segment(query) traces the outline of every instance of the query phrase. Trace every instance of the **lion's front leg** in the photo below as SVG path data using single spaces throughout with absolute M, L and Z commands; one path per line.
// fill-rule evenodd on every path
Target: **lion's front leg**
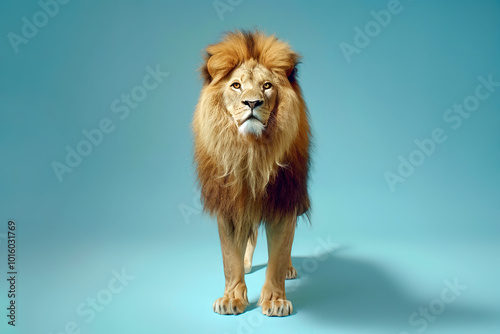
M 228 222 L 222 219 L 218 219 L 219 234 L 223 259 L 225 279 L 225 289 L 223 297 L 217 299 L 213 304 L 213 308 L 216 313 L 223 314 L 238 314 L 242 313 L 248 304 L 246 285 L 244 279 L 244 267 L 243 262 L 246 245 L 247 240 L 239 241 L 236 240 L 234 231 L 228 226 Z
M 289 273 L 291 263 L 290 256 L 295 231 L 296 217 L 286 217 L 280 221 L 269 223 L 266 226 L 269 258 L 265 281 L 258 304 L 262 307 L 262 313 L 269 316 L 286 316 L 291 314 L 293 310 L 292 303 L 286 299 L 285 290 L 285 279 Z

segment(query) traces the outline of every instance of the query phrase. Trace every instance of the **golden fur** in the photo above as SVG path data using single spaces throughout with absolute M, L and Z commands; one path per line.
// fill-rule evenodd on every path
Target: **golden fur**
M 243 257 L 246 249 L 245 263 L 255 247 L 257 228 L 261 222 L 265 223 L 269 243 L 277 246 L 269 248 L 268 276 L 276 276 L 283 285 L 265 282 L 260 301 L 264 313 L 270 315 L 288 315 L 291 311 L 291 304 L 284 299 L 284 276 L 293 277 L 295 271 L 291 265 L 290 253 L 296 218 L 310 209 L 307 188 L 309 161 L 310 131 L 307 110 L 296 77 L 296 66 L 300 57 L 285 42 L 259 32 L 246 32 L 236 31 L 225 35 L 222 41 L 207 47 L 204 64 L 201 70 L 204 79 L 204 83 L 193 121 L 193 129 L 195 141 L 195 159 L 204 208 L 209 214 L 217 216 L 226 277 L 226 290 L 224 296 L 213 304 L 217 313 L 241 313 L 246 305 L 246 287 L 241 276 Z M 272 294 L 282 297 L 279 302 L 271 300 Z M 281 265 L 283 254 L 287 257 L 285 267 Z

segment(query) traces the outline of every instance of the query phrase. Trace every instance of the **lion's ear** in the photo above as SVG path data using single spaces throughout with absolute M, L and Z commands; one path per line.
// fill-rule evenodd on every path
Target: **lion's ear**
M 230 55 L 226 55 L 218 54 L 213 56 L 208 60 L 207 65 L 208 72 L 212 78 L 218 81 L 229 73 L 236 65 L 235 58 Z
M 202 66 L 199 68 L 200 76 L 201 76 L 203 80 L 205 85 L 209 84 L 212 80 L 212 76 L 211 76 L 207 65 L 208 61 L 211 56 L 212 55 L 207 54 L 202 58 L 204 58 L 204 62 Z
M 297 71 L 298 73 L 297 65 L 296 65 L 287 73 L 287 77 L 290 83 L 292 84 L 296 82 L 297 78 Z
M 297 53 L 293 52 L 290 52 L 289 56 L 288 54 L 288 59 L 289 67 L 286 72 L 287 77 L 291 75 L 295 72 L 296 72 L 296 66 L 298 65 L 300 57 Z
M 294 83 L 296 81 L 297 75 L 297 71 L 298 71 L 297 67 L 300 62 L 299 61 L 300 57 L 297 53 L 293 52 L 292 51 L 289 55 L 288 59 L 289 63 L 289 67 L 286 70 L 286 76 L 288 79 L 290 83 Z
M 268 42 L 265 48 L 262 49 L 259 60 L 262 64 L 276 73 L 287 78 L 292 82 L 295 81 L 296 67 L 299 62 L 300 55 L 291 50 L 290 46 L 287 43 L 278 41 L 274 36 Z
M 206 56 L 204 57 L 205 63 L 202 67 L 201 72 L 206 84 L 210 83 L 215 80 L 217 82 L 228 74 L 237 64 L 237 58 L 230 52 L 223 52 L 219 46 L 215 45 L 212 45 L 207 48 Z

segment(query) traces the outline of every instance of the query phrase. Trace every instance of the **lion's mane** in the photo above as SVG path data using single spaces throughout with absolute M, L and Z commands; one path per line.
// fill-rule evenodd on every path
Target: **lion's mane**
M 195 142 L 195 160 L 204 209 L 212 215 L 217 215 L 238 238 L 248 238 L 250 231 L 261 223 L 272 224 L 278 223 L 285 217 L 301 215 L 309 209 L 309 199 L 307 189 L 309 162 L 310 130 L 307 111 L 296 76 L 296 66 L 300 56 L 292 51 L 288 44 L 272 36 L 267 36 L 260 32 L 236 31 L 225 35 L 222 41 L 207 47 L 201 71 L 204 83 L 192 124 Z M 222 96 L 226 78 L 232 70 L 245 62 L 259 63 L 273 72 L 278 78 L 277 87 L 278 91 L 277 104 L 271 114 L 265 132 L 258 138 L 240 135 L 224 104 Z

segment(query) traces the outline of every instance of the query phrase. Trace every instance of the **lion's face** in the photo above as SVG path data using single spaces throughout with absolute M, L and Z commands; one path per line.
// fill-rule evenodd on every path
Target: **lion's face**
M 275 76 L 270 70 L 259 64 L 254 62 L 245 62 L 234 70 L 223 83 L 223 92 L 224 106 L 233 118 L 235 124 L 238 128 L 240 134 L 245 135 L 253 135 L 259 137 L 265 129 L 270 116 L 276 105 L 278 87 Z

